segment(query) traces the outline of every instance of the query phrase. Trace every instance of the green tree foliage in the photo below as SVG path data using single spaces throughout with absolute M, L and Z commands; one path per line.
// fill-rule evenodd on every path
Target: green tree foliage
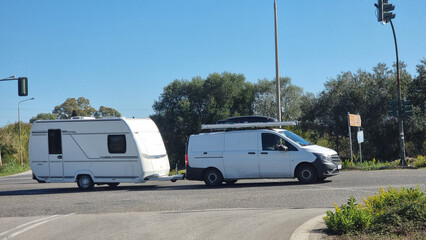
M 120 113 L 116 110 L 112 108 L 101 106 L 97 112 L 93 115 L 97 118 L 106 117 L 121 117 L 121 113 Z
M 297 120 L 301 117 L 302 113 L 301 104 L 305 97 L 304 93 L 302 88 L 292 84 L 290 77 L 281 77 L 280 80 L 280 93 L 282 112 L 282 120 L 286 121 Z M 265 79 L 259 81 L 255 86 L 255 90 L 254 111 L 256 115 L 271 116 L 276 116 L 276 82 Z
M 90 106 L 90 100 L 83 97 L 79 97 L 78 99 L 72 98 L 68 98 L 65 102 L 60 105 L 56 106 L 51 114 L 56 115 L 58 119 L 68 119 L 73 116 L 93 116 L 97 118 L 110 116 L 121 117 L 121 113 L 114 109 L 109 107 L 101 106 L 98 111 L 94 108 Z M 48 117 L 50 116 L 45 116 Z
M 96 111 L 92 106 L 91 108 L 89 99 L 83 97 L 79 97 L 78 99 L 72 98 L 68 98 L 65 102 L 60 105 L 56 106 L 55 107 L 52 113 L 57 114 L 59 119 L 69 119 L 72 115 L 79 116 L 92 116 Z
M 165 87 L 158 101 L 154 102 L 153 108 L 155 112 L 151 117 L 156 123 L 160 130 L 164 139 L 172 166 L 178 161 L 183 162 L 186 143 L 189 135 L 199 132 L 201 124 L 214 123 L 218 120 L 232 116 L 253 115 L 254 85 L 245 81 L 245 77 L 241 74 L 228 73 L 226 72 L 221 74 L 216 73 L 210 74 L 205 80 L 197 76 L 190 81 L 186 80 L 176 80 Z
M 20 162 L 20 153 L 19 130 L 19 126 L 18 122 L 16 123 L 7 125 L 0 129 L 0 147 L 2 163 L 7 164 L 13 162 Z M 21 123 L 21 143 L 22 157 L 24 162 L 28 164 L 28 149 L 29 137 L 31 128 L 31 124 Z
M 376 158 L 382 160 L 392 160 L 398 157 L 399 146 L 398 143 L 398 127 L 395 118 L 389 117 L 387 111 L 388 102 L 392 100 L 396 99 L 396 83 L 395 72 L 389 69 L 383 64 L 378 64 L 371 73 L 359 69 L 356 73 L 344 72 L 338 75 L 336 79 L 333 79 L 325 83 L 325 89 L 316 98 L 311 101 L 304 101 L 303 106 L 304 111 L 302 118 L 302 122 L 304 130 L 312 130 L 321 135 L 330 137 L 333 143 L 333 147 L 345 158 L 349 158 L 348 133 L 347 113 L 360 113 L 362 120 L 362 126 L 366 136 L 363 146 L 364 157 L 368 159 Z M 412 124 L 412 119 L 406 121 L 405 128 L 408 134 L 406 134 L 406 141 L 410 142 L 416 138 L 420 138 L 419 142 L 423 143 L 425 134 L 418 136 L 418 127 Z M 403 93 L 403 97 L 408 96 L 407 91 L 413 83 L 412 78 L 405 70 L 405 66 L 402 62 L 401 75 L 401 80 Z M 412 154 L 417 154 L 425 149 L 418 145 L 417 152 Z M 354 137 L 353 142 L 356 142 Z
M 31 124 L 38 120 L 54 120 L 58 119 L 58 116 L 56 114 L 52 113 L 41 113 L 37 114 L 37 116 L 31 118 L 29 121 Z
M 408 88 L 407 99 L 411 100 L 413 107 L 413 116 L 405 120 L 405 125 L 409 127 L 405 127 L 405 132 L 409 141 L 406 145 L 406 151 L 407 155 L 412 156 L 421 155 L 425 155 L 426 147 L 426 125 L 425 121 L 426 117 L 426 59 L 423 59 L 420 64 L 416 66 L 417 68 L 417 77 L 409 84 Z

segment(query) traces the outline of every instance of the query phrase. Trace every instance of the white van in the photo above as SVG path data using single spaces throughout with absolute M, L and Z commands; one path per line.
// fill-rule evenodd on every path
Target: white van
M 77 182 L 78 187 L 83 190 L 91 190 L 95 184 L 107 184 L 113 188 L 121 182 L 130 183 L 142 183 L 148 180 L 175 180 L 179 176 L 168 177 L 170 168 L 167 153 L 160 133 L 154 122 L 150 119 L 105 118 L 101 119 L 79 117 L 68 120 L 53 120 L 37 121 L 32 125 L 29 143 L 29 154 L 30 166 L 33 172 L 33 178 L 39 182 Z
M 271 123 L 253 123 L 203 125 L 202 129 L 212 130 L 209 132 L 191 135 L 188 142 L 186 160 L 186 180 L 203 180 L 209 186 L 217 186 L 224 182 L 232 184 L 241 179 L 278 178 L 297 178 L 302 183 L 312 183 L 337 174 L 341 168 L 341 161 L 336 151 L 310 143 L 296 134 L 284 129 L 269 129 L 268 127 L 274 126 L 295 125 L 295 122 L 275 122 Z

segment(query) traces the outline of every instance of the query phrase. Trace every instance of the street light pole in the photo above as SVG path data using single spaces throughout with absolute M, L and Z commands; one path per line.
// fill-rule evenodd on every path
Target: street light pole
M 281 121 L 281 112 L 280 93 L 280 86 L 279 71 L 278 44 L 277 16 L 277 9 L 276 0 L 274 0 L 274 10 L 275 30 L 275 53 L 276 81 L 276 95 L 277 113 L 277 117 L 278 121 Z
M 407 166 L 407 163 L 405 157 L 405 142 L 404 137 L 403 120 L 403 116 L 401 96 L 401 84 L 400 77 L 399 60 L 397 42 L 394 26 L 391 19 L 389 21 L 391 25 L 393 33 L 395 45 L 396 57 L 397 78 L 397 101 L 398 115 L 399 135 L 400 149 L 401 165 L 403 166 Z
M 22 166 L 23 164 L 22 151 L 21 134 L 21 126 L 20 109 L 20 104 L 23 102 L 33 100 L 36 98 L 30 98 L 28 99 L 23 100 L 19 102 L 18 103 L 18 117 L 19 133 L 19 144 L 20 158 L 20 162 Z

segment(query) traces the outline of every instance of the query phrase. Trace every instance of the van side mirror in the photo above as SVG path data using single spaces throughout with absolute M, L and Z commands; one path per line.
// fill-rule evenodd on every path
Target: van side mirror
M 280 144 L 278 148 L 279 148 L 279 151 L 287 151 L 288 149 L 288 147 L 284 145 Z

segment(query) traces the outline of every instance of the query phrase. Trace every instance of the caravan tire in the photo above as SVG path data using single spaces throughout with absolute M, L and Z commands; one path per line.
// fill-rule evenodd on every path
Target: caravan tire
M 80 175 L 77 180 L 77 184 L 79 189 L 82 190 L 86 191 L 91 190 L 94 188 L 94 183 L 92 179 L 89 175 Z
M 212 168 L 208 169 L 204 172 L 204 180 L 205 184 L 209 187 L 216 187 L 221 185 L 223 181 L 223 177 L 220 171 L 216 169 Z

